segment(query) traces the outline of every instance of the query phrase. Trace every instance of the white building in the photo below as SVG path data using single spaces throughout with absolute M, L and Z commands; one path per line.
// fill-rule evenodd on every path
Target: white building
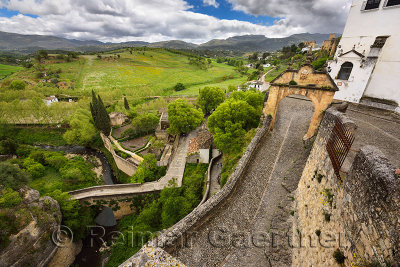
M 400 113 L 400 0 L 353 0 L 348 19 L 344 31 L 343 35 L 339 44 L 334 59 L 328 63 L 328 71 L 338 86 L 339 90 L 335 95 L 335 99 L 343 100 L 358 103 L 380 103 L 381 107 L 393 109 Z
M 48 97 L 46 97 L 43 101 L 45 102 L 47 106 L 50 106 L 51 104 L 59 102 L 57 97 L 53 95 L 52 95 Z

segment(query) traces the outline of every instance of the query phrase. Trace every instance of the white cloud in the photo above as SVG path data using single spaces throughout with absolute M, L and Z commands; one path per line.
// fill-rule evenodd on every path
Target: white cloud
M 0 31 L 13 32 L 25 34 L 45 34 L 85 40 L 91 39 L 115 42 L 141 40 L 150 42 L 177 39 L 198 43 L 204 42 L 216 38 L 221 39 L 237 35 L 258 34 L 265 35 L 269 37 L 281 37 L 296 33 L 339 30 L 343 25 L 347 15 L 346 4 L 349 0 L 307 0 L 300 3 L 296 0 L 288 0 L 284 1 L 274 0 L 257 1 L 253 0 L 229 0 L 235 9 L 257 15 L 269 15 L 282 17 L 271 26 L 259 25 L 247 22 L 235 20 L 222 20 L 211 16 L 190 11 L 191 7 L 185 0 L 39 0 L 0 0 L 0 6 L 26 14 L 31 14 L 39 16 L 34 18 L 20 14 L 10 18 L 0 17 Z M 205 2 L 218 5 L 214 0 L 202 0 Z M 299 6 L 290 6 L 295 3 Z M 334 16 L 327 19 L 326 16 Z M 331 27 L 338 24 L 338 27 Z
M 219 3 L 215 0 L 203 0 L 203 4 L 206 6 L 212 6 L 216 8 L 220 7 L 219 6 Z

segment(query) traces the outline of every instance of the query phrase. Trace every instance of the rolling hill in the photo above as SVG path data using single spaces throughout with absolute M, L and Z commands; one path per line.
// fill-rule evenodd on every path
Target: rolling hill
M 45 35 L 25 35 L 13 33 L 0 32 L 0 51 L 14 51 L 25 53 L 30 53 L 41 49 L 54 50 L 69 50 L 85 52 L 108 50 L 122 47 L 133 46 L 139 47 L 144 46 L 175 49 L 196 50 L 229 50 L 246 52 L 253 51 L 274 51 L 288 45 L 297 44 L 303 41 L 314 40 L 319 44 L 324 40 L 329 38 L 329 34 L 312 34 L 308 33 L 298 34 L 283 38 L 269 38 L 263 35 L 252 35 L 236 36 L 225 39 L 214 39 L 199 45 L 178 40 L 174 40 L 151 43 L 139 41 L 126 42 L 120 43 L 105 43 L 93 40 L 85 41 Z

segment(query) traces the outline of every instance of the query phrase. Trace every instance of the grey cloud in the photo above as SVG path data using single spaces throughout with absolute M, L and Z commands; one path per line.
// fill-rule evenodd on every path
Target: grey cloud
M 288 0 L 284 1 L 276 0 L 226 0 L 230 2 L 235 10 L 239 10 L 249 14 L 258 15 L 264 15 L 268 16 L 281 17 L 286 18 L 279 23 L 289 26 L 301 28 L 306 31 L 315 32 L 340 32 L 343 30 L 351 3 L 351 0 Z

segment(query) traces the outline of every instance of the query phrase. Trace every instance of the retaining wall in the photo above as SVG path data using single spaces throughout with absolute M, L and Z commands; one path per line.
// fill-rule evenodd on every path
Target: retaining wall
M 333 266 L 338 265 L 333 255 L 338 249 L 346 257 L 344 266 L 361 266 L 373 263 L 379 263 L 384 266 L 385 261 L 400 262 L 398 256 L 399 236 L 398 232 L 400 209 L 400 181 L 396 180 L 394 168 L 379 150 L 370 146 L 364 147 L 353 158 L 349 157 L 351 168 L 348 174 L 340 179 L 335 175 L 331 161 L 326 150 L 326 144 L 330 136 L 336 119 L 341 120 L 343 124 L 355 131 L 356 125 L 339 112 L 333 109 L 328 109 L 322 122 L 312 150 L 305 167 L 296 192 L 292 238 L 293 249 L 292 266 L 304 266 L 305 261 L 309 266 Z
M 102 133 L 100 133 L 102 139 L 105 147 L 112 155 L 116 164 L 119 169 L 128 175 L 131 176 L 136 173 L 137 166 L 136 164 L 123 158 L 116 154 L 115 150 L 113 148 L 111 140 Z

